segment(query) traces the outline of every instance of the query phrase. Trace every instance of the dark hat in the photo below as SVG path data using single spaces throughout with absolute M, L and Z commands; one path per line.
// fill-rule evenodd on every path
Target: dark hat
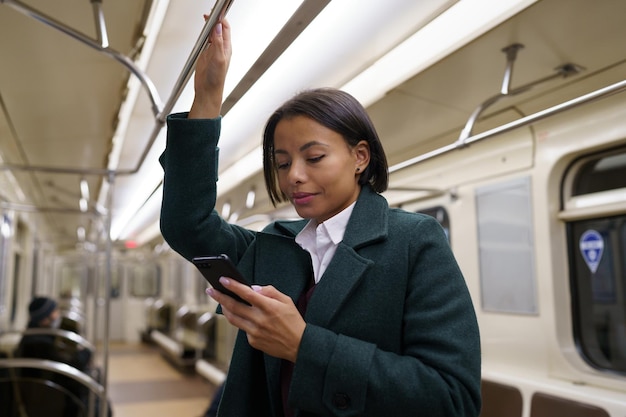
M 53 299 L 45 297 L 36 297 L 29 303 L 29 314 L 31 323 L 38 323 L 48 317 L 57 307 L 57 303 Z

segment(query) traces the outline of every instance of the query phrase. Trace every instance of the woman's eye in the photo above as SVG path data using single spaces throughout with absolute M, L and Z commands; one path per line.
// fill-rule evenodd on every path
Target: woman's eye
M 325 156 L 326 155 L 320 155 L 320 156 L 308 158 L 308 161 L 312 163 L 316 163 L 322 160 Z
M 276 166 L 276 168 L 280 170 L 282 169 L 286 169 L 289 165 L 289 163 L 277 163 Z

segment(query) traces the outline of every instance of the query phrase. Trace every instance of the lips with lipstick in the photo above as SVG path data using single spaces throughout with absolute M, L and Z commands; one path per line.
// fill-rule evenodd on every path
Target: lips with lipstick
M 314 193 L 309 193 L 299 192 L 297 193 L 293 193 L 291 197 L 292 201 L 294 205 L 304 205 L 310 203 L 312 199 L 313 199 L 315 195 Z

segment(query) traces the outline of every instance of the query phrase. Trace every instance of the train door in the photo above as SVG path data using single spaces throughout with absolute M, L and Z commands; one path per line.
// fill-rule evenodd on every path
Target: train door
M 98 331 L 97 340 L 103 340 L 104 336 L 104 326 L 108 326 L 109 334 L 109 340 L 114 341 L 119 341 L 124 340 L 125 305 L 123 292 L 124 290 L 124 272 L 121 264 L 116 260 L 111 261 L 110 269 L 111 279 L 110 287 L 107 291 L 107 265 L 105 260 L 99 260 L 97 268 L 97 277 L 96 281 L 99 287 L 97 293 L 97 325 Z M 109 315 L 106 314 L 106 308 L 107 296 L 109 299 Z
M 616 373 L 626 375 L 626 148 L 621 148 L 579 159 L 569 170 L 564 189 L 564 212 L 567 222 L 573 330 L 577 347 L 581 356 L 591 367 L 610 374 Z
M 128 342 L 134 342 L 140 339 L 141 331 L 146 328 L 147 324 L 146 308 L 147 308 L 146 300 L 152 300 L 159 297 L 161 290 L 161 269 L 158 263 L 152 259 L 139 259 L 124 265 L 126 279 L 125 304 L 125 317 L 122 321 L 123 325 L 124 339 Z

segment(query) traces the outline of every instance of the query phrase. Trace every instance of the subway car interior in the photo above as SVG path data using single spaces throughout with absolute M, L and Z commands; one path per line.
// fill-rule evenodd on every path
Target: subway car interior
M 299 218 L 291 204 L 273 205 L 265 189 L 261 143 L 265 122 L 276 108 L 302 89 L 331 86 L 348 92 L 363 104 L 376 127 L 389 161 L 389 188 L 383 194 L 391 207 L 428 214 L 440 222 L 466 281 L 481 330 L 482 417 L 626 417 L 626 0 L 298 0 L 208 0 L 0 0 L 0 417 L 72 416 L 204 416 L 213 396 L 227 376 L 237 331 L 218 311 L 218 304 L 205 293 L 208 284 L 196 267 L 173 250 L 161 234 L 159 221 L 163 192 L 163 170 L 158 160 L 165 148 L 167 114 L 188 111 L 193 100 L 193 70 L 214 26 L 225 15 L 232 28 L 233 51 L 222 107 L 217 209 L 226 221 L 257 231 L 276 220 Z M 88 370 L 57 360 L 28 357 L 20 347 L 25 337 L 49 337 L 62 354 L 91 353 Z M 40 330 L 29 326 L 35 300 L 52 300 L 60 313 L 60 325 Z

